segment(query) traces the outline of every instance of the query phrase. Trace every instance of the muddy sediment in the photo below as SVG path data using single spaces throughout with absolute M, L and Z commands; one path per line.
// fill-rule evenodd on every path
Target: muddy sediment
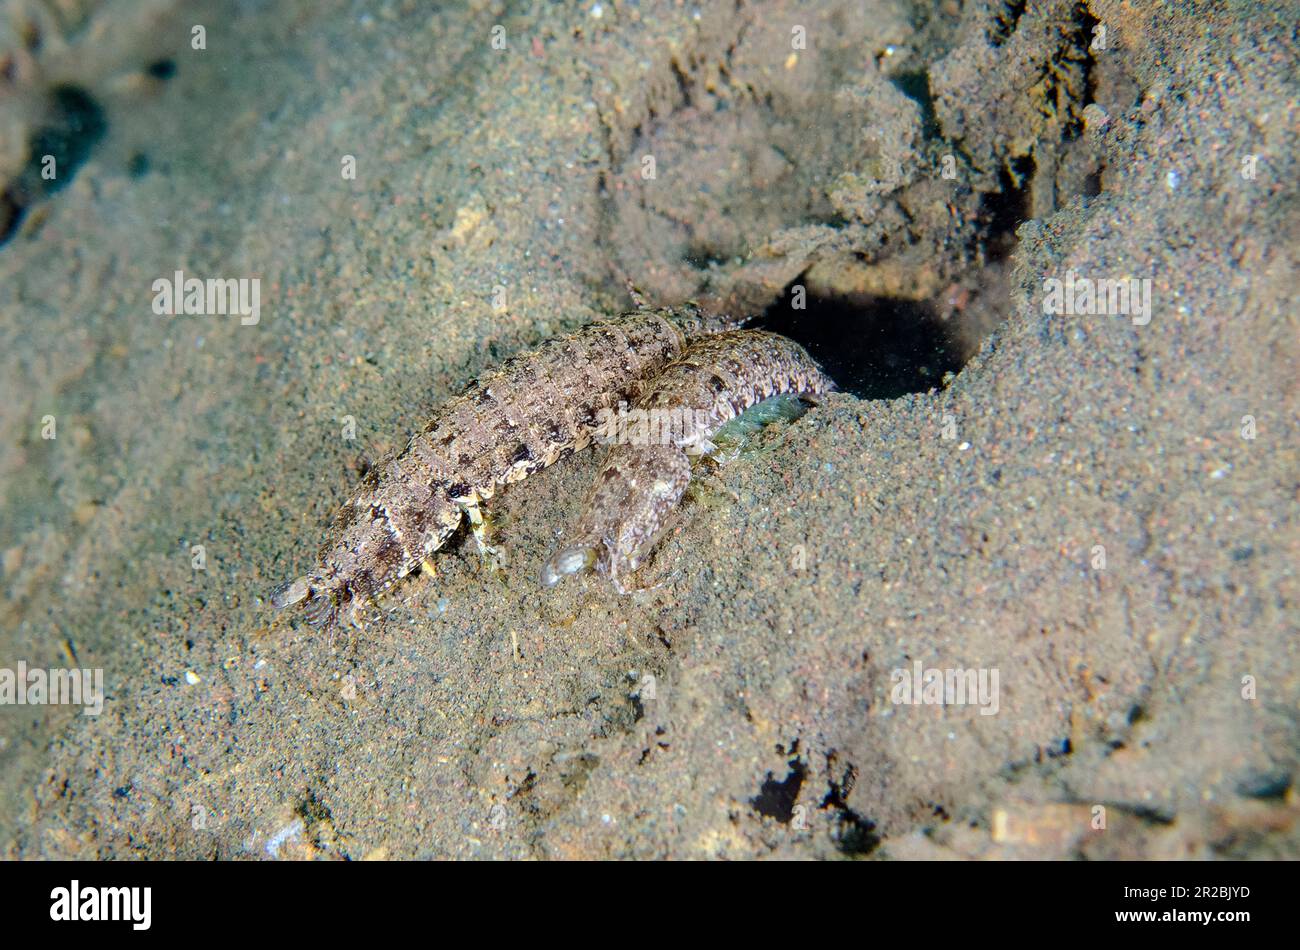
M 359 18 L 343 5 L 295 4 L 207 13 L 207 50 L 192 49 L 188 5 L 160 4 L 130 27 L 104 7 L 34 49 L 13 32 L 0 171 L 10 203 L 1 253 L 0 663 L 104 668 L 105 712 L 0 707 L 0 852 L 11 857 L 1294 857 L 1297 849 L 1296 444 L 1294 273 L 1295 92 L 1286 5 L 1241 12 L 1097 3 L 728 5 L 604 4 L 523 14 L 480 3 L 432 13 L 398 4 Z M 805 344 L 843 389 L 793 424 L 768 427 L 737 461 L 697 478 L 677 523 L 627 598 L 596 577 L 541 590 L 537 571 L 579 509 L 600 459 L 591 451 L 509 488 L 491 506 L 507 572 L 485 572 L 470 543 L 454 545 L 359 632 L 330 638 L 268 608 L 267 592 L 310 567 L 325 524 L 364 462 L 402 444 L 439 402 L 512 352 L 626 307 L 625 279 L 665 305 L 691 299 L 742 313 Z M 175 273 L 261 278 L 261 319 L 154 314 L 149 287 Z M 996 672 L 997 703 L 899 704 L 896 670 Z M 1126 313 L 1044 312 L 1049 281 L 1070 276 L 1145 286 Z M 54 129 L 76 170 L 57 190 L 32 175 Z M 69 87 L 101 110 L 70 115 Z

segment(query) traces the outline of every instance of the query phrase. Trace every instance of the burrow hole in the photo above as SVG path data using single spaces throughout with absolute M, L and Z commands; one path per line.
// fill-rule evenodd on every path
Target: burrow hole
M 798 279 L 750 327 L 777 332 L 801 344 L 843 391 L 863 399 L 888 399 L 942 387 L 946 374 L 959 372 L 965 361 L 952 325 L 940 320 L 932 303 L 878 297 L 851 298 L 823 297 L 807 292 L 802 309 L 796 309 Z

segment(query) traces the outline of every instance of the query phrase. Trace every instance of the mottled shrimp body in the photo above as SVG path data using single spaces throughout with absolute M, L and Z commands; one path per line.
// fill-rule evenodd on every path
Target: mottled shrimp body
M 351 499 L 340 508 L 320 550 L 318 569 L 275 590 L 270 601 L 277 609 L 303 603 L 306 620 L 318 626 L 359 620 L 358 609 L 419 567 L 453 535 L 467 517 L 481 549 L 488 551 L 479 505 L 501 486 L 518 481 L 589 445 L 606 412 L 640 396 L 643 384 L 696 340 L 737 326 L 739 321 L 689 307 L 634 311 L 615 321 L 594 324 L 510 359 L 469 386 L 462 394 L 445 404 L 402 451 L 369 471 Z
M 657 540 L 691 479 L 689 456 L 710 453 L 718 431 L 747 410 L 775 397 L 798 396 L 811 399 L 835 389 L 832 381 L 824 375 L 802 347 L 785 337 L 764 331 L 736 330 L 701 339 L 661 371 L 637 405 L 641 419 L 673 419 L 677 425 L 660 425 L 651 430 L 668 436 L 653 444 L 642 438 L 615 443 L 609 450 L 577 524 L 561 550 L 548 561 L 541 572 L 542 583 L 551 587 L 564 575 L 594 568 L 618 584 L 620 576 L 636 569 Z

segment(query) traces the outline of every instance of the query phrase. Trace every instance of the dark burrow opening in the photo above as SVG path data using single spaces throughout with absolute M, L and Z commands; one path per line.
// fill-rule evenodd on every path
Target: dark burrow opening
M 107 123 L 102 107 L 88 92 L 76 86 L 66 85 L 51 89 L 49 114 L 44 124 L 33 130 L 29 142 L 29 160 L 21 173 L 0 191 L 0 246 L 8 241 L 16 232 L 27 210 L 33 205 L 67 186 L 106 133 Z M 54 177 L 48 178 L 43 175 L 47 160 L 52 158 Z
M 981 205 L 981 215 L 986 223 L 987 231 L 984 242 L 984 249 L 989 263 L 997 263 L 1008 259 L 1017 245 L 1016 229 L 1032 216 L 1030 188 L 1037 171 L 1036 161 L 1029 156 L 1013 160 L 999 173 L 1000 189 L 984 195 Z
M 858 769 L 850 763 L 844 770 L 840 781 L 831 781 L 820 807 L 837 818 L 832 834 L 836 847 L 843 853 L 853 855 L 867 855 L 874 851 L 883 840 L 875 832 L 876 824 L 849 807 L 848 800 L 857 781 Z M 832 766 L 834 759 L 833 753 L 828 759 L 828 766 Z
M 801 279 L 797 279 L 750 327 L 778 332 L 801 344 L 843 391 L 864 399 L 888 399 L 941 387 L 946 374 L 959 372 L 965 361 L 952 323 L 941 320 L 931 303 L 880 297 L 821 297 L 801 291 Z
M 759 814 L 773 818 L 779 822 L 788 824 L 792 819 L 796 802 L 806 774 L 806 767 L 797 757 L 789 761 L 790 770 L 784 780 L 777 780 L 773 774 L 769 771 L 757 795 L 751 799 L 750 804 Z

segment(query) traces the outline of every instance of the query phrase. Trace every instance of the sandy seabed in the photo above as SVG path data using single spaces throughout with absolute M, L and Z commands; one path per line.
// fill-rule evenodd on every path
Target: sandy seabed
M 382 4 L 363 15 L 346 2 L 265 5 L 114 2 L 3 8 L 0 67 L 0 668 L 102 669 L 103 713 L 67 706 L 0 705 L 0 856 L 92 858 L 635 857 L 1110 858 L 1296 857 L 1300 694 L 1297 629 L 1296 55 L 1293 5 L 853 2 L 546 6 Z M 491 506 L 507 569 L 495 575 L 459 540 L 438 558 L 438 576 L 405 583 L 360 630 L 330 637 L 268 607 L 269 590 L 312 567 L 324 526 L 368 459 L 403 445 L 436 405 L 509 354 L 627 307 L 625 279 L 664 305 L 691 299 L 755 318 L 802 341 L 844 388 L 793 424 L 770 426 L 734 463 L 703 473 L 635 593 L 623 598 L 596 577 L 541 590 L 537 570 L 579 509 L 600 457 L 588 451 L 506 490 Z M 175 275 L 260 280 L 259 317 L 155 313 L 152 284 Z M 927 703 L 927 671 L 971 671 L 985 702 Z M 1067 282 L 1135 289 L 1126 306 L 1044 305 Z M 63 177 L 41 177 L 44 155 L 58 158 Z

